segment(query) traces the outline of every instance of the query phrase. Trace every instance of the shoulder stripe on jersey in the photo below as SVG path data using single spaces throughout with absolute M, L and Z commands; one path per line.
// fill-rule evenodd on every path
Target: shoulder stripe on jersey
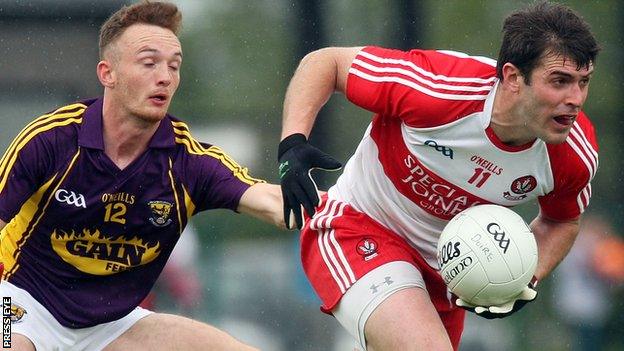
M 186 224 L 187 223 L 189 222 L 191 217 L 195 214 L 195 205 L 192 200 L 192 199 L 183 183 L 182 187 L 185 204 L 186 210 L 187 220 Z
M 9 146 L 5 155 L 0 162 L 1 166 L 5 161 L 5 159 L 9 153 L 21 139 L 30 134 L 33 129 L 41 125 L 57 119 L 70 117 L 75 116 L 74 112 L 83 111 L 87 106 L 80 103 L 76 103 L 59 108 L 51 113 L 42 115 L 38 117 L 25 126 L 17 135 Z
M 20 141 L 13 144 L 11 149 L 7 150 L 7 153 L 0 163 L 0 192 L 3 190 L 8 180 L 8 177 L 11 169 L 17 160 L 19 153 L 30 140 L 39 134 L 61 126 L 65 126 L 74 123 L 80 124 L 82 121 L 82 115 L 84 108 L 76 111 L 52 116 L 42 120 L 41 123 L 33 124 L 30 128 L 24 129 L 25 133 L 20 137 L 15 139 Z
M 20 131 L 9 146 L 4 156 L 0 162 L 0 168 L 5 162 L 11 152 L 19 142 L 30 135 L 34 129 L 52 121 L 75 116 L 81 113 L 87 107 L 83 104 L 78 103 L 62 107 L 49 114 L 45 114 L 32 121 Z
M 586 138 L 582 137 L 582 130 L 580 134 L 576 129 L 578 126 L 576 121 L 566 141 L 570 146 L 576 153 L 587 168 L 589 173 L 589 179 L 591 180 L 594 176 L 596 172 L 598 165 L 598 161 L 597 154 L 591 145 Z
M 410 78 L 421 84 L 427 85 L 434 89 L 469 92 L 489 92 L 493 87 L 489 85 L 476 86 L 456 85 L 452 85 L 435 83 L 416 74 L 412 71 L 405 69 L 394 67 L 381 67 L 375 66 L 356 58 L 353 62 L 354 65 L 360 66 L 370 71 L 377 73 L 396 73 Z
M 580 146 L 581 151 L 583 151 L 583 155 L 587 157 L 587 158 L 591 164 L 591 167 L 593 171 L 592 177 L 596 173 L 598 166 L 598 160 L 597 153 L 593 149 L 591 145 L 582 137 L 582 134 L 579 134 L 573 127 L 570 132 L 569 140 L 570 138 L 577 146 Z
M 579 124 L 580 123 L 575 122 L 571 131 L 577 134 L 579 139 L 583 141 L 583 145 L 585 145 L 589 154 L 593 155 L 596 160 L 598 159 L 598 154 L 597 152 L 592 145 L 588 140 L 584 132 L 581 128 Z
M 46 183 L 33 197 L 40 197 L 37 201 L 33 201 L 29 206 L 32 206 L 28 209 L 33 213 L 29 213 L 30 219 L 27 223 L 24 223 L 22 230 L 19 234 L 23 236 L 15 241 L 17 245 L 13 254 L 14 261 L 13 259 L 14 266 L 7 270 L 5 274 L 6 280 L 18 270 L 19 264 L 15 264 L 18 260 L 23 246 L 32 234 L 35 228 L 43 216 L 50 202 L 58 188 L 72 169 L 80 153 L 80 147 L 77 151 L 74 155 L 62 177 L 57 181 L 41 209 L 37 208 L 41 203 L 41 198 L 45 192 L 45 190 L 53 184 L 56 176 Z M 39 212 L 36 220 L 32 221 L 37 211 Z M 26 232 L 27 228 L 31 228 L 30 229 Z
M 187 141 L 185 144 L 188 148 L 192 149 L 194 153 L 201 153 L 203 148 L 197 140 L 193 138 L 188 127 L 185 123 L 181 122 L 176 122 L 172 121 L 172 125 L 174 126 L 174 133 L 183 136 L 187 136 Z
M 485 100 L 488 96 L 487 94 L 479 95 L 467 95 L 453 94 L 439 93 L 421 86 L 409 80 L 393 76 L 384 76 L 380 77 L 371 75 L 352 67 L 348 72 L 369 81 L 376 82 L 394 82 L 409 87 L 433 97 L 449 100 Z
M 171 185 L 174 195 L 174 199 L 176 207 L 176 211 L 178 220 L 178 227 L 179 229 L 178 234 L 182 234 L 182 229 L 184 225 L 182 221 L 181 210 L 180 201 L 177 190 L 176 188 L 172 170 L 173 168 L 173 163 L 170 157 L 169 159 L 169 167 L 168 174 L 170 179 Z
M 192 141 L 187 138 L 186 137 L 182 138 L 175 137 L 175 141 L 176 143 L 185 145 L 186 148 L 189 153 L 194 154 L 201 154 L 200 150 L 196 148 L 196 146 Z
M 251 177 L 248 173 L 248 169 L 239 165 L 230 157 L 217 146 L 212 146 L 206 149 L 196 140 L 192 137 L 185 123 L 172 121 L 174 127 L 175 139 L 176 143 L 184 145 L 189 153 L 196 155 L 206 155 L 217 159 L 231 171 L 236 178 L 245 183 L 251 185 L 261 182 L 266 182 L 263 180 Z
M 79 104 L 73 104 L 61 107 L 50 113 L 43 115 L 39 116 L 29 123 L 17 134 L 7 149 L 7 152 L 0 163 L 4 162 L 4 159 L 8 153 L 8 149 L 9 150 L 13 149 L 15 145 L 24 137 L 30 133 L 32 129 L 56 119 L 67 117 L 67 114 L 72 115 L 72 112 L 83 111 L 87 106 L 83 104 L 77 103 Z
M 592 193 L 591 189 L 591 185 L 589 182 L 586 187 L 581 191 L 577 197 L 577 204 L 579 208 L 581 214 L 583 213 L 586 207 L 589 203 Z
M 437 52 L 443 53 L 449 55 L 461 58 L 466 58 L 473 59 L 478 61 L 489 65 L 493 67 L 497 67 L 497 61 L 491 58 L 482 56 L 472 56 L 465 53 L 460 52 L 451 50 L 437 50 Z
M 374 55 L 364 51 L 360 51 L 357 56 L 362 56 L 372 61 L 384 64 L 395 64 L 405 66 L 422 75 L 435 80 L 458 83 L 487 84 L 493 84 L 496 79 L 496 77 L 485 79 L 473 77 L 450 77 L 442 75 L 438 75 L 426 70 L 407 60 L 384 58 Z
M 592 179 L 595 173 L 595 170 L 593 166 L 589 161 L 587 157 L 583 154 L 578 145 L 571 139 L 573 138 L 567 138 L 566 141 L 570 146 L 576 153 L 585 165 L 589 173 L 589 179 Z

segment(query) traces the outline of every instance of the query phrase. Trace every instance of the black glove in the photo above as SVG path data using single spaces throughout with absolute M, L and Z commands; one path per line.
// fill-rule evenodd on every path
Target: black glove
M 315 168 L 327 170 L 337 170 L 341 168 L 342 164 L 332 157 L 311 145 L 303 134 L 297 133 L 287 137 L 280 142 L 278 152 L 279 172 L 284 208 L 284 218 L 287 228 L 291 228 L 290 218 L 292 214 L 299 229 L 303 226 L 302 206 L 310 217 L 314 216 L 316 206 L 320 205 L 320 199 L 318 193 L 318 189 L 309 172 Z
M 497 319 L 506 317 L 516 312 L 529 302 L 533 301 L 537 295 L 535 288 L 537 284 L 537 279 L 533 277 L 532 281 L 523 289 L 521 293 L 516 296 L 506 303 L 496 306 L 475 306 L 459 298 L 455 301 L 456 305 L 464 309 L 477 314 L 477 315 L 487 319 Z

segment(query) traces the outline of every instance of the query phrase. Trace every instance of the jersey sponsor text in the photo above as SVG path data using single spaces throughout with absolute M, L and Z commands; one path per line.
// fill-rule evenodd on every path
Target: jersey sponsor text
M 417 204 L 428 212 L 436 216 L 449 219 L 460 212 L 469 207 L 479 204 L 480 202 L 468 193 L 457 187 L 430 174 L 413 155 L 409 154 L 404 159 L 404 164 L 407 168 L 409 174 L 402 178 L 401 182 L 408 186 L 412 192 L 418 199 Z
M 120 272 L 132 267 L 143 265 L 152 261 L 160 254 L 159 243 L 149 245 L 138 238 L 127 239 L 123 236 L 113 240 L 103 235 L 97 230 L 92 232 L 85 228 L 82 233 L 70 232 L 53 232 L 51 236 L 52 248 L 66 262 L 83 272 L 98 275 L 108 275 Z

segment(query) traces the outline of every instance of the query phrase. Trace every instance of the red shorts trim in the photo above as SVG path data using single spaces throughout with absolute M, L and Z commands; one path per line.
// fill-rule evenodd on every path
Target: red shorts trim
M 360 278 L 372 270 L 388 262 L 401 261 L 412 263 L 421 273 L 432 302 L 444 324 L 455 347 L 458 345 L 463 328 L 464 310 L 457 307 L 449 299 L 447 288 L 438 272 L 427 264 L 420 254 L 403 239 L 365 214 L 357 211 L 347 204 L 336 200 L 328 199 L 325 195 L 313 218 L 307 221 L 301 232 L 301 255 L 303 268 L 311 284 L 322 301 L 321 311 L 328 313 L 336 306 L 345 292 Z

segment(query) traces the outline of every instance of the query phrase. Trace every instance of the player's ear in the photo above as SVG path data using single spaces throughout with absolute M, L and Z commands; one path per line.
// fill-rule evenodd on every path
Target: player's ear
M 510 91 L 517 92 L 519 89 L 521 84 L 524 83 L 524 78 L 521 72 L 518 67 L 511 63 L 508 62 L 503 65 L 502 72 L 503 84 L 505 84 Z
M 103 60 L 98 63 L 96 70 L 97 75 L 99 80 L 104 87 L 110 88 L 114 87 L 116 79 L 115 80 L 115 75 L 113 71 L 112 63 L 108 60 Z

